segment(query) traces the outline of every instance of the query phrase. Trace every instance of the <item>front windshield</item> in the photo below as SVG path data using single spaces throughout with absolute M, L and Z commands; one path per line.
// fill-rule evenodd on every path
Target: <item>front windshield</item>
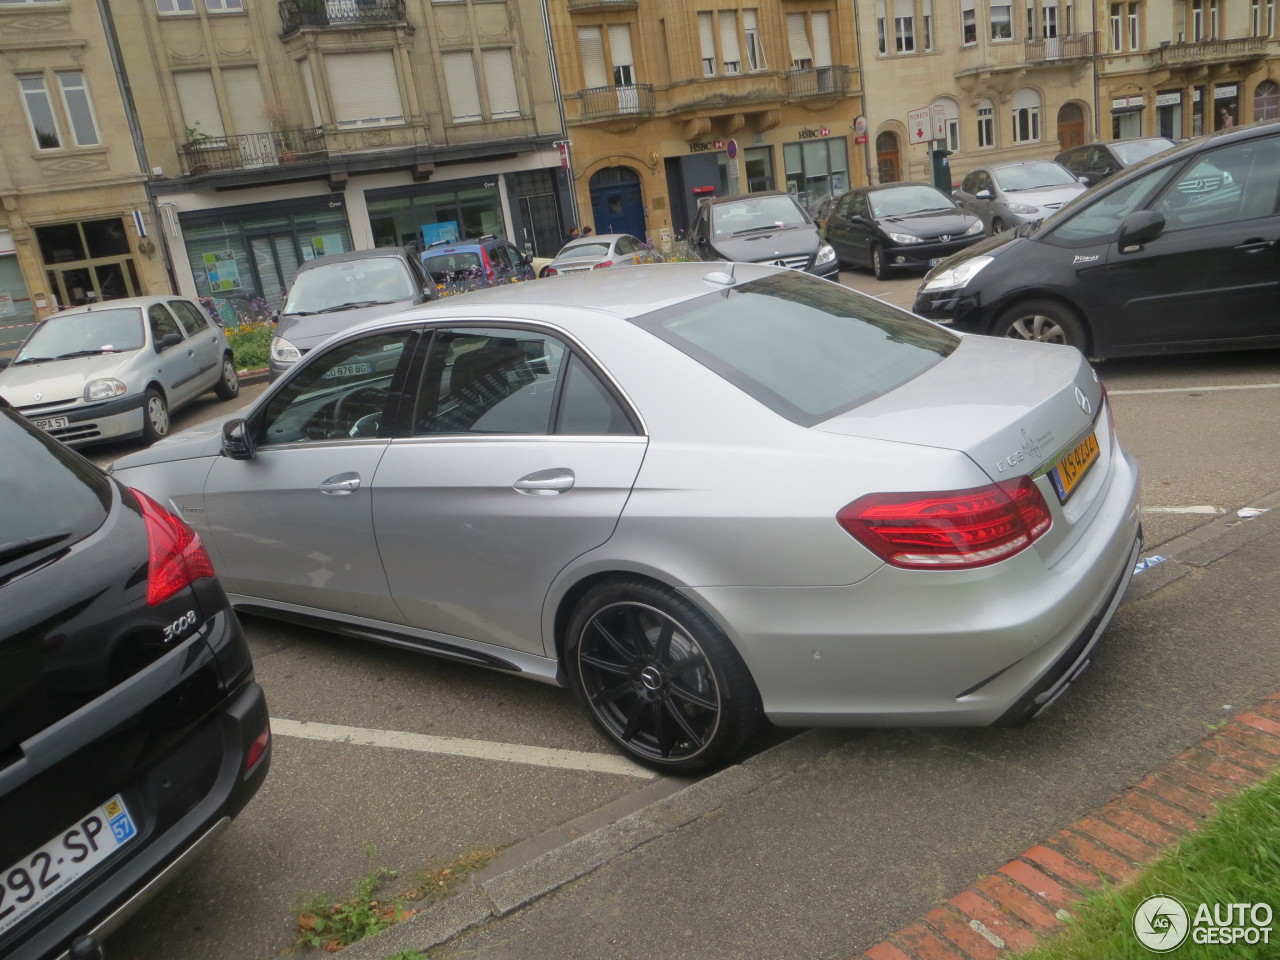
M 1155 154 L 1163 151 L 1175 145 L 1174 141 L 1164 138 L 1151 138 L 1124 143 L 1118 142 L 1111 145 L 1113 151 L 1122 164 L 1128 166 Z
M 808 221 L 796 201 L 789 196 L 774 195 L 749 197 L 728 203 L 713 206 L 711 210 L 712 231 L 714 236 L 720 237 L 754 230 L 805 225 Z
M 993 169 L 993 176 L 1001 189 L 1010 192 L 1039 189 L 1048 187 L 1075 184 L 1084 187 L 1076 177 L 1058 163 L 1050 162 L 1025 163 L 1012 166 Z
M 105 309 L 53 315 L 43 322 L 32 334 L 15 357 L 14 364 L 89 355 L 137 350 L 142 347 L 144 340 L 142 311 L 135 307 Z
M 951 210 L 956 207 L 953 201 L 934 187 L 922 185 L 914 185 L 874 191 L 868 195 L 874 217 L 881 218 L 909 215 L 928 211 L 932 212 Z
M 347 306 L 389 303 L 414 297 L 415 289 L 407 268 L 400 259 L 392 257 L 373 257 L 366 259 L 334 262 L 298 272 L 282 312 L 286 314 L 313 314 Z

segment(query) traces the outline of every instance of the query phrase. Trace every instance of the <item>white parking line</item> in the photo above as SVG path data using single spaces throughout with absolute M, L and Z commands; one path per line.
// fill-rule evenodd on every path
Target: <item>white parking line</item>
M 1264 389 L 1280 389 L 1280 383 L 1264 383 L 1260 384 L 1197 386 L 1137 389 L 1108 389 L 1108 396 L 1146 395 L 1155 394 L 1186 393 L 1190 392 L 1199 393 L 1219 392 Z
M 271 730 L 274 735 L 327 742 L 380 747 L 487 760 L 510 762 L 562 769 L 654 779 L 658 774 L 619 755 L 604 754 L 448 737 L 443 737 L 313 722 L 303 722 L 271 717 Z
M 1150 506 L 1142 508 L 1144 513 L 1176 514 L 1195 514 L 1218 515 L 1226 513 L 1225 509 L 1209 505 L 1194 505 L 1190 506 Z

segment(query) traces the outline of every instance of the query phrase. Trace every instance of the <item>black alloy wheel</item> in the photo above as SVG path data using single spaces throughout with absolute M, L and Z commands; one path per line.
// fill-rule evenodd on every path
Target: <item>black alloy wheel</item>
M 669 774 L 701 771 L 731 757 L 759 725 L 759 697 L 746 667 L 727 639 L 703 613 L 674 591 L 642 579 L 608 580 L 589 591 L 574 611 L 567 634 L 566 658 L 572 686 L 585 703 L 598 728 L 633 759 Z

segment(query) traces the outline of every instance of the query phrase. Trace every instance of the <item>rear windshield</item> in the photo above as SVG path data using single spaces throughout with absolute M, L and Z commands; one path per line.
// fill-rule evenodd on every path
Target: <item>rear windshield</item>
M 872 298 L 801 273 L 787 271 L 636 318 L 633 322 L 695 359 L 778 414 L 802 426 L 812 426 L 880 396 L 917 377 L 951 353 L 960 342 L 954 334 Z
M 111 506 L 110 482 L 97 468 L 40 431 L 11 409 L 0 408 L 0 446 L 5 451 L 0 458 L 0 582 L 48 552 L 66 548 L 85 538 L 103 523 Z
M 596 256 L 603 257 L 609 253 L 609 242 L 589 242 L 569 245 L 563 248 L 558 256 L 569 257 L 585 257 Z
M 460 280 L 483 275 L 481 259 L 477 252 L 454 252 L 431 255 L 425 258 L 424 265 L 434 281 L 438 283 L 445 283 L 455 280 Z

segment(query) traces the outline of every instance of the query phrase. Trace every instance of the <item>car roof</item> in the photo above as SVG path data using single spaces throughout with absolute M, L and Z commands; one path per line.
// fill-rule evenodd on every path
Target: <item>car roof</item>
M 713 206 L 731 202 L 777 196 L 789 197 L 792 195 L 784 191 L 777 190 L 773 191 L 764 191 L 749 193 L 742 193 L 723 196 L 716 196 L 709 198 L 704 198 L 704 202 L 706 202 Z
M 315 258 L 300 265 L 299 272 L 334 263 L 381 258 L 410 258 L 410 253 L 402 246 L 386 246 L 362 250 L 347 251 Z
M 154 295 L 106 300 L 90 304 L 76 305 L 60 311 L 52 316 L 57 317 L 76 314 L 96 312 L 105 309 L 115 309 L 133 307 L 144 309 L 158 303 L 162 304 L 174 300 L 181 300 L 193 302 L 192 298 L 179 294 L 160 294 Z

